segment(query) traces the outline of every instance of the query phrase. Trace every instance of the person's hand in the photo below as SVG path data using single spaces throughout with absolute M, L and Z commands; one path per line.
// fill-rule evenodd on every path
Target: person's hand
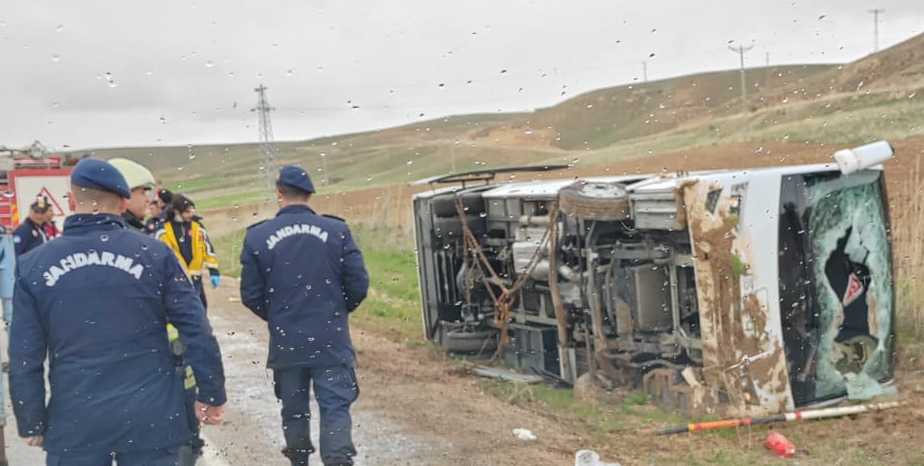
M 218 275 L 212 275 L 210 276 L 212 288 L 214 289 L 218 287 L 220 283 L 220 276 Z
M 212 406 L 196 400 L 195 407 L 195 412 L 199 421 L 205 424 L 216 425 L 223 423 L 224 405 L 218 406 Z
M 27 445 L 35 447 L 42 447 L 43 445 L 43 436 L 33 436 L 31 437 L 23 437 L 23 439 L 26 443 Z

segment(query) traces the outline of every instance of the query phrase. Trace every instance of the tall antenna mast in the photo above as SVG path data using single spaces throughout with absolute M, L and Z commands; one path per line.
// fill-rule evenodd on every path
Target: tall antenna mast
M 269 112 L 276 109 L 270 106 L 266 97 L 266 92 L 267 88 L 261 83 L 258 87 L 254 89 L 258 96 L 258 106 L 250 110 L 259 112 L 260 164 L 260 169 L 265 185 L 271 192 L 275 190 L 275 174 L 276 170 L 275 157 L 275 152 L 273 146 L 273 134 L 272 125 Z

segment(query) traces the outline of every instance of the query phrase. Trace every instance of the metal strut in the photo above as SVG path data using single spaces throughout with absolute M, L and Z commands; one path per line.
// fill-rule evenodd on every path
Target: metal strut
M 475 263 L 481 272 L 482 280 L 491 297 L 495 307 L 494 322 L 499 328 L 501 334 L 497 349 L 492 357 L 491 362 L 495 361 L 502 356 L 504 346 L 510 341 L 507 333 L 510 319 L 509 314 L 510 308 L 515 302 L 515 294 L 521 289 L 530 273 L 535 269 L 539 262 L 543 248 L 547 245 L 550 237 L 549 233 L 553 224 L 557 223 L 558 211 L 556 207 L 549 212 L 549 225 L 546 229 L 540 242 L 524 271 L 517 276 L 517 280 L 508 288 L 494 270 L 474 235 L 467 224 L 466 214 L 461 197 L 457 196 L 455 200 L 456 209 L 462 223 L 462 228 L 466 251 L 473 254 Z M 496 295 L 491 285 L 497 286 L 501 291 L 500 295 Z

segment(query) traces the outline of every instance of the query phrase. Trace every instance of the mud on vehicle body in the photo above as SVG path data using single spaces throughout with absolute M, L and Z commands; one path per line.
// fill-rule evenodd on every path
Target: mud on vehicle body
M 885 181 L 880 164 L 844 175 L 834 163 L 744 170 L 491 183 L 496 172 L 564 171 L 565 167 L 525 167 L 480 171 L 426 180 L 454 185 L 415 195 L 413 202 L 425 335 L 449 351 L 488 355 L 496 351 L 509 365 L 554 374 L 571 382 L 586 373 L 606 383 L 645 390 L 660 404 L 690 411 L 715 410 L 743 414 L 777 413 L 844 397 L 867 398 L 886 391 L 893 372 L 895 308 Z

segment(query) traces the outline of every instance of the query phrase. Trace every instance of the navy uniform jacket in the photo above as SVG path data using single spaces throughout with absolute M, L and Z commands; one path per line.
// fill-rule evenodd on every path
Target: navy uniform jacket
M 179 330 L 182 339 L 188 344 L 187 360 L 194 369 L 199 387 L 198 400 L 217 406 L 226 401 L 220 351 L 195 290 L 172 251 L 164 243 L 126 228 L 120 216 L 79 214 L 67 217 L 62 237 L 20 257 L 14 294 L 16 316 L 10 330 L 10 392 L 20 436 L 44 435 L 45 450 L 52 453 L 115 452 L 177 447 L 188 442 L 192 436 L 184 403 L 183 374 L 177 370 L 166 332 L 167 319 Z M 47 406 L 43 362 L 48 355 L 51 396 Z
M 144 223 L 144 227 L 143 232 L 149 235 L 154 236 L 156 232 L 160 229 L 162 225 L 165 221 L 165 217 L 162 213 L 162 215 L 155 217 L 150 218 Z
M 248 229 L 241 254 L 242 272 L 240 287 L 242 302 L 257 315 L 268 322 L 270 340 L 267 366 L 274 369 L 294 367 L 326 367 L 343 364 L 354 365 L 355 358 L 348 327 L 348 316 L 366 297 L 369 281 L 362 255 L 358 249 L 346 224 L 338 219 L 317 215 L 308 206 L 296 205 L 282 208 L 275 218 L 253 225 Z
M 30 218 L 26 218 L 13 232 L 13 239 L 16 255 L 19 256 L 45 243 L 48 239 L 43 226 L 35 224 Z

